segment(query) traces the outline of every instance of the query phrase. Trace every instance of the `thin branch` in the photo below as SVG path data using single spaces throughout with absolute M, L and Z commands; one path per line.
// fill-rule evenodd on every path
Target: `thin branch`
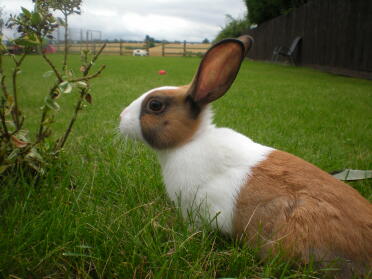
M 12 58 L 15 64 L 15 65 L 19 67 L 22 63 L 27 54 L 25 53 L 27 52 L 23 53 L 20 59 L 18 61 L 15 56 L 16 55 L 11 55 Z
M 84 81 L 92 79 L 96 77 L 104 70 L 106 66 L 104 65 L 102 65 L 99 70 L 95 73 L 91 75 L 84 76 L 79 78 L 69 80 L 69 82 L 73 82 Z
M 77 103 L 76 104 L 72 119 L 70 121 L 66 131 L 65 132 L 63 136 L 59 141 L 56 146 L 56 150 L 63 148 L 64 145 L 68 137 L 77 118 L 79 112 L 81 108 L 81 105 L 87 93 L 88 93 L 86 88 L 82 88 L 80 92 L 80 97 Z M 81 78 L 70 80 L 70 82 L 75 82 L 83 80 L 88 80 L 93 78 L 97 76 L 104 70 L 105 66 L 105 65 L 101 66 L 100 68 L 95 74 L 88 76 L 88 74 L 91 68 L 94 63 L 98 58 L 102 52 L 106 45 L 106 43 L 105 42 L 93 58 L 91 62 L 84 71 L 83 73 L 83 77 Z
M 39 142 L 42 140 L 42 135 L 44 131 L 44 122 L 47 115 L 47 108 L 45 104 L 44 106 L 41 118 L 37 135 L 36 141 Z M 49 93 L 50 97 L 57 88 L 59 83 L 58 82 L 50 89 Z
M 75 107 L 74 113 L 72 118 L 65 133 L 58 143 L 57 144 L 56 149 L 62 149 L 68 137 L 77 118 L 79 110 L 81 109 L 81 105 L 87 93 L 87 89 L 85 88 L 80 90 L 80 97 Z M 89 65 L 85 70 L 81 79 L 76 79 L 73 81 L 87 80 L 97 76 L 102 72 L 105 67 L 105 65 L 101 66 L 101 68 L 94 74 L 90 76 L 88 76 L 89 71 L 91 67 L 100 55 L 107 44 L 105 43 L 93 58 L 91 63 Z
M 18 72 L 20 69 L 20 67 L 25 58 L 27 54 L 25 52 L 20 59 L 21 60 L 17 60 L 13 55 L 12 57 L 16 66 L 13 71 L 12 77 L 13 93 L 14 104 L 14 108 L 12 111 L 12 116 L 17 129 L 19 130 L 21 126 L 20 123 L 19 119 L 19 115 L 17 93 L 17 78 Z
M 0 112 L 1 112 L 0 116 L 2 124 L 4 131 L 5 137 L 8 138 L 9 138 L 9 134 L 5 120 L 5 109 L 4 100 L 1 105 L 2 105 L 2 108 Z
M 107 43 L 104 43 L 97 53 L 93 58 L 90 64 L 88 65 L 83 74 L 83 76 L 87 76 L 90 70 L 90 69 L 94 63 L 98 58 L 102 52 L 104 48 L 105 48 Z
M 13 79 L 12 77 L 13 83 L 13 92 L 14 104 L 14 108 L 15 120 L 16 128 L 18 131 L 21 127 L 21 124 L 19 120 L 19 114 L 17 94 L 17 79 L 18 71 L 20 71 L 21 64 L 22 64 L 27 54 L 25 53 L 21 56 L 20 60 L 16 61 L 16 66 L 13 72 Z
M 63 80 L 62 76 L 60 74 L 54 65 L 45 54 L 42 50 L 41 52 L 43 57 L 52 69 L 56 76 L 59 82 L 62 82 Z
M 77 118 L 78 113 L 81 108 L 81 105 L 83 101 L 86 94 L 86 89 L 82 89 L 80 95 L 80 97 L 75 107 L 74 113 L 72 118 L 65 133 L 62 138 L 58 141 L 56 148 L 56 150 L 63 148 L 64 145 L 68 137 Z
M 25 53 L 24 53 L 18 62 L 17 66 L 22 66 L 20 65 L 24 62 L 23 61 L 25 58 L 27 54 Z
M 3 75 L 1 79 L 0 85 L 1 83 L 1 88 L 5 97 L 8 98 L 9 95 L 7 89 L 5 82 L 5 75 Z
M 44 129 L 44 123 L 47 113 L 47 108 L 44 106 L 41 118 L 38 132 L 36 141 L 39 142 L 42 140 L 42 136 Z
M 68 47 L 68 14 L 66 12 L 63 12 L 65 20 L 65 24 L 64 29 L 65 29 L 64 40 L 64 55 L 63 66 L 63 70 L 65 73 L 67 69 L 67 65 Z

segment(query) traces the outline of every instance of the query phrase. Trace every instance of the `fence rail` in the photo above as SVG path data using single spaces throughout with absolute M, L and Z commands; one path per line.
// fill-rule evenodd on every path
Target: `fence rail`
M 254 37 L 255 43 L 248 55 L 250 58 L 261 60 L 270 60 L 275 46 L 289 46 L 296 36 L 300 36 L 303 38 L 297 56 L 297 61 L 304 65 L 309 65 L 337 73 L 354 75 L 372 79 L 372 1 L 368 0 L 313 0 L 286 15 L 275 18 L 260 25 L 256 28 L 247 32 Z
M 182 43 L 157 43 L 152 47 L 148 47 L 148 45 L 144 43 L 129 43 L 123 42 L 111 43 L 107 43 L 107 44 L 103 52 L 105 54 L 128 55 L 132 55 L 134 49 L 142 49 L 147 50 L 150 56 L 201 56 L 208 50 L 211 45 L 209 44 L 202 44 L 188 43 L 185 41 Z M 70 43 L 68 46 L 69 51 L 72 53 L 79 53 L 84 49 L 88 49 L 94 53 L 99 50 L 103 43 L 99 42 L 91 42 L 87 43 Z M 55 46 L 58 52 L 64 51 L 64 44 L 56 44 Z

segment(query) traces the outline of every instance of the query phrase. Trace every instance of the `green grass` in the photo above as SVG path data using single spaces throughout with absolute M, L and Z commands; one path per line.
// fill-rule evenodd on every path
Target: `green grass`
M 140 94 L 156 86 L 185 84 L 190 81 L 200 60 L 195 58 L 129 57 L 104 56 L 98 62 L 108 65 L 103 75 L 93 82 L 93 105 L 88 106 L 80 116 L 60 161 L 56 162 L 47 175 L 36 184 L 18 174 L 1 183 L 0 194 L 0 278 L 12 275 L 23 278 L 204 278 L 232 277 L 243 278 L 299 278 L 322 277 L 309 266 L 296 267 L 277 258 L 263 264 L 250 247 L 241 246 L 207 227 L 200 229 L 191 227 L 182 220 L 179 212 L 167 198 L 162 182 L 159 165 L 153 151 L 139 143 L 121 141 L 117 130 L 120 111 Z M 328 171 L 346 168 L 372 169 L 372 81 L 335 76 L 308 69 L 261 63 L 245 62 L 235 83 L 226 96 L 214 103 L 216 124 L 233 128 L 264 144 L 293 153 Z M 20 77 L 21 103 L 26 106 L 27 127 L 34 133 L 40 116 L 40 107 L 52 78 L 44 79 L 40 76 L 49 69 L 35 57 L 28 57 Z M 71 93 L 60 100 L 62 109 L 55 124 L 56 130 L 62 132 L 72 112 L 71 107 L 77 96 Z M 372 201 L 371 180 L 352 183 L 365 197 Z M 77 70 L 79 57 L 71 56 L 71 63 Z M 165 76 L 156 75 L 159 69 L 168 70 Z M 56 56 L 52 58 L 60 61 L 62 57 Z

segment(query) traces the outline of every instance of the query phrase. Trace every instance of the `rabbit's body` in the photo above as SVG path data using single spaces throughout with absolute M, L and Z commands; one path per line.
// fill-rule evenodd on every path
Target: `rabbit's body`
M 158 152 L 164 180 L 169 197 L 176 202 L 181 202 L 181 207 L 184 215 L 197 211 L 197 214 L 203 214 L 206 219 L 210 220 L 215 218 L 217 222 L 211 224 L 217 227 L 226 234 L 232 234 L 234 230 L 232 220 L 234 214 L 236 199 L 242 187 L 251 173 L 251 169 L 264 160 L 272 150 L 271 148 L 258 144 L 236 131 L 226 128 L 216 128 L 211 121 L 211 113 L 209 107 L 203 114 L 205 123 L 199 129 L 195 136 L 186 144 L 178 148 Z
M 121 114 L 120 130 L 124 135 L 143 141 L 155 149 L 158 154 L 168 195 L 174 201 L 180 203 L 183 214 L 193 213 L 211 221 L 211 224 L 227 234 L 237 237 L 261 248 L 263 256 L 283 249 L 286 255 L 300 260 L 305 263 L 312 259 L 317 262 L 326 262 L 340 260 L 341 278 L 349 278 L 353 272 L 366 275 L 372 266 L 372 205 L 354 189 L 311 164 L 295 156 L 254 142 L 245 136 L 228 128 L 216 128 L 212 122 L 212 113 L 209 103 L 221 97 L 228 89 L 234 80 L 246 51 L 251 43 L 250 37 L 242 36 L 239 40 L 227 39 L 213 46 L 206 54 L 192 83 L 188 86 L 174 87 L 161 87 L 148 91 L 129 105 Z
M 253 168 L 247 182 L 242 188 L 236 202 L 233 225 L 235 235 L 242 237 L 254 244 L 259 243 L 263 249 L 262 253 L 282 249 L 291 257 L 298 258 L 305 262 L 313 261 L 329 263 L 336 260 L 341 260 L 341 266 L 344 272 L 350 275 L 350 271 L 365 272 L 372 265 L 372 205 L 354 189 L 313 165 L 295 156 L 279 150 L 273 150 L 268 157 Z

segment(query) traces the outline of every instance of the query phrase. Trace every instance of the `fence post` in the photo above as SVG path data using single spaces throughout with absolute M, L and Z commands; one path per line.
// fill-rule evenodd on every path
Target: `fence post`
M 80 39 L 79 46 L 80 48 L 79 49 L 81 54 L 82 49 L 83 39 L 83 31 L 84 30 L 80 29 Z
M 58 27 L 57 30 L 57 52 L 61 51 L 60 50 L 60 27 Z
M 149 50 L 150 46 L 149 47 L 150 43 L 148 42 L 145 43 L 145 48 L 147 52 L 147 55 L 150 56 L 150 54 Z
M 162 45 L 162 56 L 165 56 L 165 44 L 163 40 Z
M 186 56 L 186 40 L 184 40 L 183 47 L 183 56 Z
M 119 49 L 120 55 L 123 55 L 122 50 L 123 44 L 121 39 L 120 42 L 120 51 Z
M 89 47 L 89 32 L 87 29 L 86 34 L 86 48 L 88 51 Z

